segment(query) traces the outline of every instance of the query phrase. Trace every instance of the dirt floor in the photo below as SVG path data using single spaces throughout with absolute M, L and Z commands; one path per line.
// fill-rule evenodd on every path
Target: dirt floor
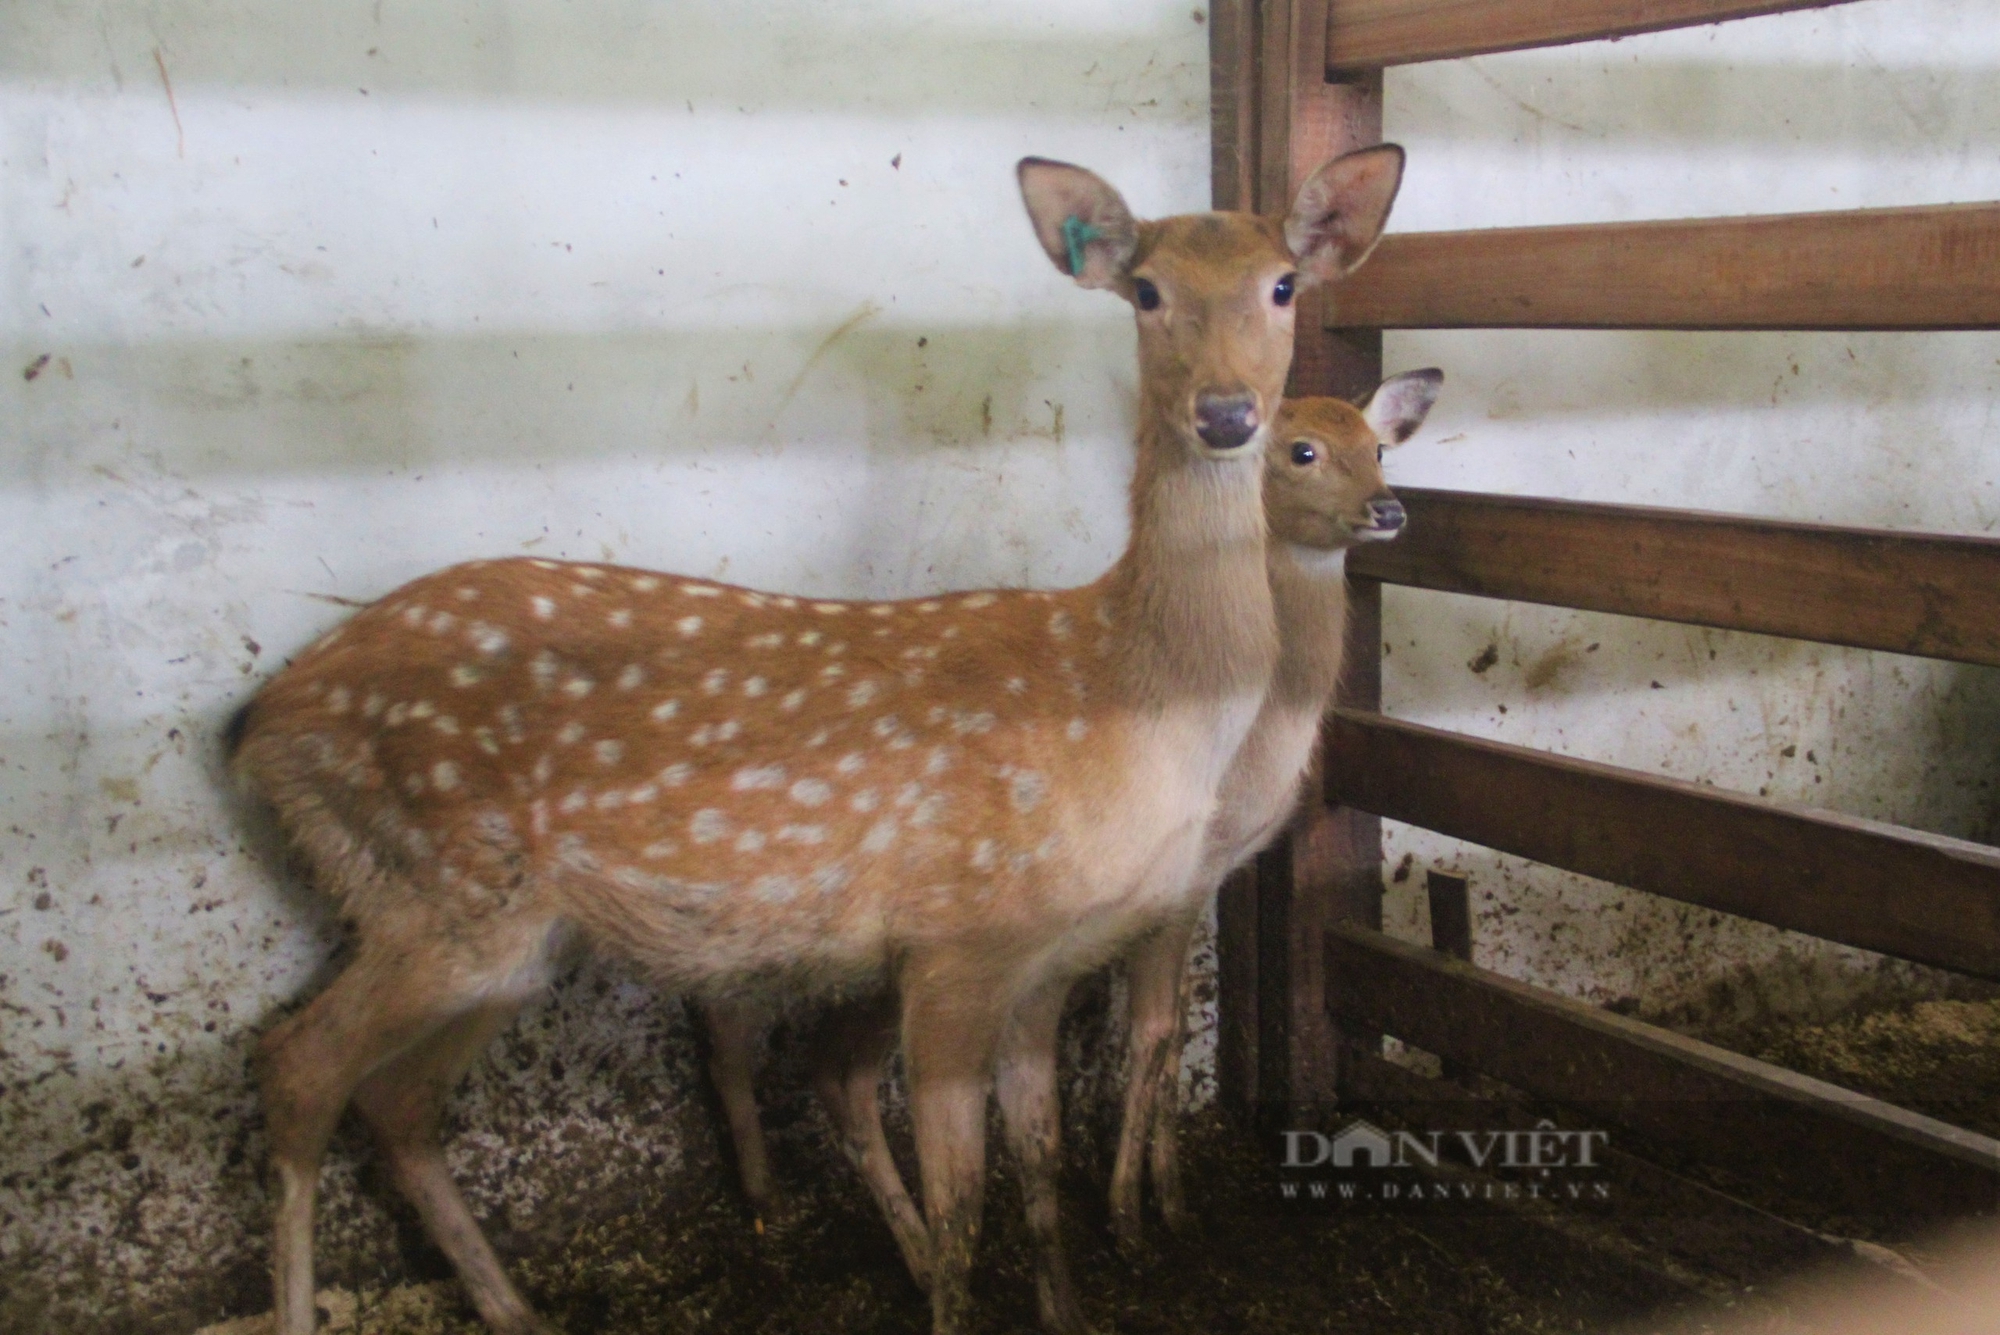
M 1266 1179 L 1265 1158 L 1252 1141 L 1211 1118 L 1189 1129 L 1190 1188 L 1203 1222 L 1189 1239 L 1159 1237 L 1147 1255 L 1128 1261 L 1110 1246 L 1099 1177 L 1080 1168 L 1065 1182 L 1072 1259 L 1091 1321 L 1106 1335 L 1254 1330 L 1272 1335 L 1335 1331 L 1348 1335 L 1500 1335 L 1594 1331 L 1636 1316 L 1683 1309 L 1693 1298 L 1685 1286 L 1583 1246 L 1561 1233 L 1511 1215 L 1346 1219 L 1280 1214 L 1255 1188 Z M 669 1201 L 640 1189 L 627 1211 L 516 1264 L 513 1271 L 539 1309 L 571 1335 L 688 1332 L 776 1335 L 927 1331 L 928 1304 L 905 1275 L 885 1228 L 850 1173 L 809 1146 L 792 1146 L 783 1176 L 796 1187 L 786 1218 L 759 1233 L 734 1192 L 719 1185 L 689 1209 L 684 1193 Z M 1029 1256 L 1014 1189 L 1001 1171 L 989 1195 L 988 1228 L 975 1284 L 983 1332 L 1035 1330 Z M 447 1281 L 371 1292 L 327 1294 L 324 1302 L 334 1330 L 360 1335 L 480 1335 L 454 1284 Z M 258 1335 L 263 1318 L 212 1326 L 201 1335 Z
M 1156 1224 L 1146 1254 L 1127 1259 L 1111 1246 L 1103 1204 L 1102 1145 L 1080 1143 L 1064 1182 L 1071 1254 L 1089 1318 L 1106 1335 L 1254 1330 L 1271 1335 L 1337 1331 L 1344 1335 L 1519 1335 L 1649 1328 L 1676 1316 L 1749 1301 L 1770 1275 L 1726 1274 L 1580 1220 L 1538 1212 L 1347 1217 L 1282 1212 L 1270 1200 L 1270 1149 L 1217 1115 L 1191 1123 L 1186 1139 L 1190 1192 L 1202 1222 L 1190 1238 L 1169 1238 Z M 783 1218 L 756 1224 L 729 1182 L 643 1181 L 599 1222 L 547 1241 L 512 1266 L 537 1307 L 569 1335 L 710 1332 L 720 1335 L 927 1331 L 928 1309 L 858 1182 L 817 1133 L 782 1136 L 773 1146 L 790 1196 Z M 1990 1135 L 2000 1135 L 2000 1001 L 1922 1001 L 1822 1025 L 1773 1028 L 1730 1044 L 1764 1058 Z M 322 1305 L 341 1335 L 481 1335 L 481 1328 L 432 1253 L 429 1283 L 325 1293 Z M 1015 1191 L 1002 1164 L 995 1169 L 975 1290 L 983 1332 L 1035 1330 L 1029 1255 Z M 212 1326 L 199 1335 L 261 1335 L 264 1317 Z M 425 1253 L 411 1220 L 408 1251 Z

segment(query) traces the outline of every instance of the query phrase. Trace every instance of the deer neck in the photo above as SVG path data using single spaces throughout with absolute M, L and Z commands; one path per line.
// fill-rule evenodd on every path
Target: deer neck
M 1212 703 L 1217 709 L 1267 692 L 1278 656 L 1277 636 L 1265 558 L 1266 525 L 1261 500 L 1261 460 L 1255 457 L 1223 460 L 1196 459 L 1159 424 L 1142 424 L 1131 496 L 1131 535 L 1125 555 L 1106 577 L 1105 607 L 1119 652 L 1116 674 L 1127 704 L 1145 711 Z
M 1281 646 L 1270 694 L 1272 702 L 1318 715 L 1336 690 L 1342 665 L 1346 610 L 1345 551 L 1302 549 L 1293 544 L 1273 540 L 1267 554 L 1268 579 Z

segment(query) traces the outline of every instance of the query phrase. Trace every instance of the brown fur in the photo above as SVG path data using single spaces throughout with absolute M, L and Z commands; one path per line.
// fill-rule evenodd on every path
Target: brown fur
M 542 1328 L 493 1259 L 435 1151 L 439 1104 L 484 1042 L 544 988 L 567 941 L 623 954 L 671 989 L 716 999 L 773 984 L 814 994 L 896 989 L 933 1259 L 933 1328 L 962 1329 L 983 1184 L 985 1099 L 994 1077 L 1042 1252 L 1043 1320 L 1064 1333 L 1085 1329 L 1062 1259 L 1053 1197 L 1053 1024 L 1063 990 L 1158 917 L 1195 870 L 1218 786 L 1270 682 L 1277 654 L 1258 487 L 1263 430 L 1241 448 L 1217 452 L 1195 435 L 1195 403 L 1218 389 L 1276 405 L 1290 360 L 1291 307 L 1271 300 L 1272 283 L 1299 263 L 1268 220 L 1213 214 L 1134 226 L 1135 248 L 1112 256 L 1119 290 L 1157 282 L 1167 304 L 1139 318 L 1142 408 L 1129 550 L 1100 581 L 1059 593 L 1000 590 L 880 603 L 805 600 L 627 568 L 519 559 L 462 564 L 407 584 L 324 638 L 266 686 L 246 718 L 235 758 L 356 928 L 355 959 L 318 999 L 266 1036 L 261 1063 L 281 1198 L 276 1263 L 280 1335 L 312 1330 L 311 1197 L 327 1135 L 350 1094 L 384 1139 L 404 1187 L 496 1331 Z M 1052 180 L 1108 217 L 1124 210 L 1114 191 L 1080 169 L 1031 161 L 1021 173 L 1029 209 L 1043 232 Z M 1375 150 L 1376 174 L 1401 167 Z

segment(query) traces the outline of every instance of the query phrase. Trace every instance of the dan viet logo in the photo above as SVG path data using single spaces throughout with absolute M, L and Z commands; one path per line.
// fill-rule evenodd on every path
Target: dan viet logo
M 1531 1200 L 1598 1206 L 1612 1201 L 1611 1183 L 1603 1176 L 1603 1154 L 1611 1139 L 1607 1131 L 1562 1129 L 1545 1120 L 1532 1129 L 1387 1130 L 1357 1117 L 1331 1135 L 1306 1129 L 1280 1132 L 1279 1195 L 1283 1202 L 1341 1207 L 1473 1206 Z

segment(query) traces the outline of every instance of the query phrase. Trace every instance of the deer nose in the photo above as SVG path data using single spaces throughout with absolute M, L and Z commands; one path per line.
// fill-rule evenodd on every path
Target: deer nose
M 1394 498 L 1369 500 L 1368 511 L 1371 524 L 1376 530 L 1391 533 L 1399 531 L 1405 524 L 1407 519 L 1405 508 L 1400 500 Z
M 1225 394 L 1202 393 L 1197 397 L 1195 407 L 1196 430 L 1201 440 L 1213 451 L 1230 451 L 1240 448 L 1250 440 L 1261 424 L 1255 396 L 1249 393 Z

